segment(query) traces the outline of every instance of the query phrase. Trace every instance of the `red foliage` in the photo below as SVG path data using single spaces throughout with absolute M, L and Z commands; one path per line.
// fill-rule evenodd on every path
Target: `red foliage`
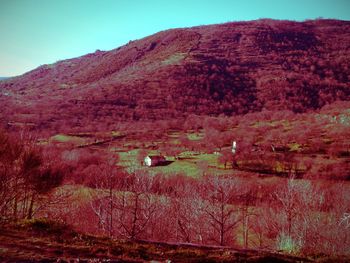
M 193 28 L 168 30 L 134 42 L 114 50 L 106 52 L 100 51 L 77 58 L 58 62 L 53 65 L 45 65 L 18 77 L 0 82 L 0 90 L 11 90 L 11 96 L 0 95 L 0 101 L 3 107 L 0 117 L 9 122 L 32 122 L 40 129 L 63 130 L 74 127 L 78 130 L 85 128 L 100 130 L 115 126 L 116 121 L 173 119 L 195 114 L 199 115 L 242 114 L 263 110 L 304 112 L 320 108 L 337 100 L 348 100 L 350 95 L 347 87 L 349 72 L 348 62 L 349 52 L 347 48 L 349 25 L 348 21 L 323 20 L 300 22 L 259 20 L 261 21 L 243 22 Z M 197 129 L 203 125 L 197 121 L 185 122 L 186 128 Z

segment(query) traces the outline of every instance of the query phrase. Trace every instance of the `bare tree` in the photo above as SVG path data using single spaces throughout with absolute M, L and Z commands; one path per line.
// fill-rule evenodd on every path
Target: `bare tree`
M 252 189 L 245 187 L 242 185 L 240 188 L 241 194 L 239 195 L 240 201 L 240 211 L 242 230 L 242 234 L 243 244 L 244 248 L 248 248 L 249 240 L 249 231 L 251 227 L 250 221 L 251 217 L 256 216 L 258 215 L 255 210 L 255 206 L 257 189 Z
M 133 180 L 129 180 L 125 190 L 118 193 L 115 200 L 116 215 L 115 219 L 119 226 L 118 230 L 121 235 L 131 239 L 136 239 L 144 235 L 157 209 L 157 198 L 150 193 L 153 181 L 153 177 L 147 174 L 143 174 L 136 171 L 131 175 Z
M 3 132 L 0 132 L 0 179 L 1 183 L 0 188 L 0 215 L 2 219 L 8 219 L 15 220 L 27 218 L 31 219 L 36 208 L 36 202 L 38 198 L 48 194 L 55 188 L 62 183 L 64 174 L 60 167 L 54 167 L 49 161 L 45 159 L 40 149 L 32 138 L 24 138 L 24 136 L 20 136 L 16 139 L 11 137 Z
M 250 239 L 250 244 L 252 244 L 254 248 L 255 247 L 260 248 L 258 249 L 271 248 L 269 240 L 270 242 L 271 235 L 274 236 L 274 232 L 278 232 L 278 228 L 271 218 L 273 218 L 274 213 L 270 213 L 271 211 L 268 206 L 260 205 L 258 211 L 256 211 L 250 222 L 250 228 L 255 238 Z
M 310 249 L 315 248 L 322 240 L 319 234 L 319 229 L 324 222 L 320 210 L 324 202 L 324 194 L 316 185 L 306 180 L 296 180 L 292 178 L 287 181 L 285 185 L 275 193 L 279 207 L 279 211 L 281 216 L 280 220 L 280 235 L 285 237 L 288 241 L 291 250 Z
M 285 231 L 289 237 L 291 236 L 292 232 L 293 222 L 299 212 L 298 199 L 297 201 L 298 193 L 298 186 L 296 181 L 292 178 L 287 181 L 287 183 L 285 187 L 284 187 L 279 191 L 275 193 L 276 196 L 278 201 L 280 202 L 282 211 L 285 215 L 287 224 L 286 228 L 287 228 Z
M 237 209 L 232 203 L 234 195 L 236 191 L 236 183 L 233 179 L 220 178 L 217 176 L 215 177 L 208 177 L 205 179 L 203 188 L 202 188 L 205 200 L 205 203 L 203 207 L 203 212 L 207 215 L 208 221 L 213 231 L 213 236 L 210 237 L 218 244 L 222 246 L 227 244 L 229 242 L 229 238 L 233 239 L 232 232 L 233 234 L 233 229 L 237 224 L 239 222 L 237 213 Z
M 189 243 L 196 241 L 200 242 L 202 238 L 200 232 L 199 228 L 201 213 L 201 209 L 200 211 L 202 201 L 199 195 L 197 187 L 189 181 L 183 181 L 181 180 L 174 185 L 173 184 L 174 190 L 171 196 L 171 201 L 172 215 L 175 220 L 175 235 L 177 240 L 182 241 Z
M 116 164 L 118 160 L 119 156 L 117 155 L 112 155 L 107 158 L 106 162 L 95 167 L 100 171 L 96 171 L 96 175 L 99 174 L 95 182 L 95 188 L 92 192 L 91 206 L 94 212 L 99 220 L 99 228 L 108 233 L 109 236 L 113 236 L 114 232 L 114 223 L 113 225 L 114 218 L 113 218 L 115 207 L 114 203 L 115 203 L 116 196 L 115 192 L 118 184 L 118 170 Z

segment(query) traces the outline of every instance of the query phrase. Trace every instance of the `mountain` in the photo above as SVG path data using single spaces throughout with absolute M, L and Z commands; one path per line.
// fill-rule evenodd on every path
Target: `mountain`
M 60 61 L 50 65 L 44 65 L 23 75 L 0 82 L 0 119 L 4 122 L 29 122 L 38 127 L 84 126 L 119 121 L 169 119 L 185 117 L 190 114 L 207 115 L 230 115 L 258 112 L 264 109 L 275 111 L 284 110 L 303 112 L 318 109 L 337 100 L 350 100 L 349 82 L 350 78 L 350 21 L 328 20 L 311 20 L 303 22 L 281 21 L 264 19 L 250 22 L 237 22 L 188 28 L 166 30 L 128 44 L 110 51 L 100 51 L 80 57 Z
M 10 78 L 8 77 L 0 77 L 0 81 L 3 80 Z

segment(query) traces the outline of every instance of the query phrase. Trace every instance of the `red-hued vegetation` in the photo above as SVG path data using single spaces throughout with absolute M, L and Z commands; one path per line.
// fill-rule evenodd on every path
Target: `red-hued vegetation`
M 108 52 L 100 51 L 81 57 L 43 66 L 21 76 L 0 82 L 0 118 L 5 129 L 0 132 L 0 224 L 44 224 L 50 229 L 51 219 L 86 233 L 136 242 L 145 241 L 179 243 L 188 243 L 192 246 L 213 246 L 249 249 L 277 251 L 313 257 L 336 255 L 343 258 L 350 253 L 349 181 L 350 177 L 350 120 L 349 57 L 350 23 L 346 21 L 320 20 L 301 22 L 260 20 L 164 31 Z M 163 166 L 146 168 L 142 165 L 145 155 L 165 155 L 168 162 Z M 103 249 L 117 249 L 110 239 L 102 244 Z M 133 258 L 123 250 L 121 258 Z M 152 257 L 162 259 L 157 250 Z M 232 141 L 238 144 L 232 153 Z M 233 260 L 229 256 L 215 260 Z M 116 256 L 109 251 L 110 259 Z M 5 234 L 0 239 L 9 240 Z
M 277 111 L 288 110 L 295 112 L 305 112 L 320 108 L 337 100 L 349 100 L 349 53 L 350 25 L 349 21 L 319 20 L 302 22 L 259 20 L 251 22 L 239 22 L 164 31 L 110 51 L 100 51 L 77 58 L 61 61 L 51 65 L 44 65 L 21 76 L 2 81 L 0 85 L 1 119 L 13 125 L 24 122 L 29 123 L 39 129 L 48 129 L 61 131 L 72 127 L 104 130 L 104 127 L 113 127 L 117 121 L 145 120 L 157 120 L 183 117 L 193 113 L 198 115 L 241 114 L 251 112 L 258 112 L 264 109 Z

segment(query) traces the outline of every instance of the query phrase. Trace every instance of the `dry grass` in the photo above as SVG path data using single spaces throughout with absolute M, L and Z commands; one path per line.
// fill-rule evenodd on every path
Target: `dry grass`
M 138 241 L 133 242 L 129 241 L 113 240 L 103 237 L 84 235 L 75 232 L 64 225 L 45 220 L 33 220 L 35 221 L 25 222 L 18 225 L 6 225 L 0 227 L 0 260 L 6 262 L 30 261 L 33 262 L 68 262 L 78 259 L 83 262 L 129 262 L 162 261 L 171 260 L 171 262 L 311 262 L 311 260 L 304 258 L 299 258 L 265 251 L 249 250 L 236 250 L 232 248 L 201 246 Z

